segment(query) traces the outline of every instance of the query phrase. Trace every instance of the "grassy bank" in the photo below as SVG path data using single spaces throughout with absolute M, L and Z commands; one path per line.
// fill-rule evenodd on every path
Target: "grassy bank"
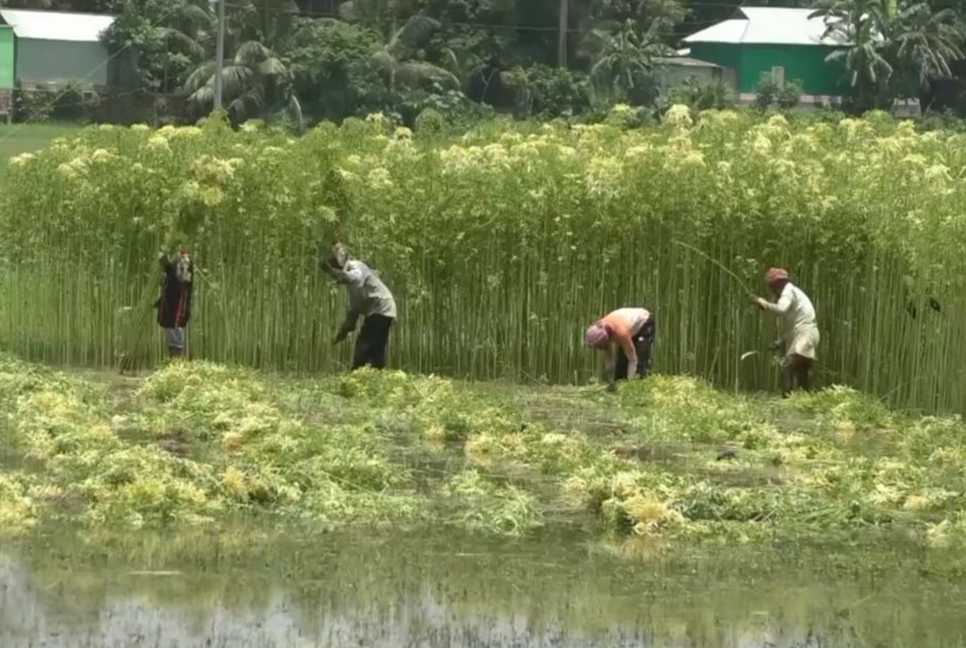
M 77 132 L 81 126 L 70 124 L 10 124 L 0 123 L 0 177 L 2 177 L 7 168 L 7 163 L 9 159 L 23 153 L 35 151 L 47 145 L 55 138 L 64 137 Z
M 444 525 L 495 535 L 523 535 L 540 526 L 576 523 L 603 535 L 701 541 L 750 542 L 810 538 L 875 539 L 887 533 L 931 547 L 956 546 L 966 538 L 966 426 L 954 418 L 912 418 L 889 411 L 874 400 L 841 388 L 787 400 L 727 395 L 691 378 L 658 376 L 608 395 L 595 387 L 522 388 L 496 384 L 473 384 L 387 372 L 308 380 L 283 379 L 206 363 L 174 364 L 145 379 L 123 379 L 107 374 L 63 373 L 9 359 L 0 362 L 0 449 L 0 529 L 8 535 L 69 521 L 95 529 L 226 527 L 242 518 L 315 529 L 353 525 L 408 528 Z

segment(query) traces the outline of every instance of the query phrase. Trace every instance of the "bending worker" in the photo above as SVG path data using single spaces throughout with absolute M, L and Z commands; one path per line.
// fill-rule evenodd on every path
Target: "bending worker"
M 780 317 L 780 336 L 773 347 L 784 354 L 783 363 L 782 392 L 785 397 L 797 389 L 810 390 L 810 373 L 817 356 L 817 348 L 820 342 L 820 337 L 814 307 L 808 296 L 799 288 L 791 283 L 788 272 L 780 268 L 770 268 L 765 275 L 765 281 L 777 301 L 773 303 L 760 297 L 752 297 L 753 302 L 762 309 L 770 312 Z
M 341 243 L 334 247 L 332 258 L 321 264 L 321 269 L 347 288 L 348 296 L 348 308 L 346 317 L 333 343 L 338 344 L 355 331 L 359 315 L 365 318 L 356 344 L 352 366 L 353 370 L 366 365 L 380 370 L 386 366 L 386 351 L 391 327 L 397 316 L 396 306 L 392 293 L 364 262 L 356 260 L 350 260 L 346 249 Z
M 656 335 L 656 323 L 653 315 L 643 308 L 622 308 L 611 313 L 596 322 L 587 329 L 585 339 L 588 346 L 604 351 L 604 373 L 603 377 L 609 388 L 613 389 L 618 381 L 639 376 L 643 378 L 649 374 L 651 365 L 651 353 Z

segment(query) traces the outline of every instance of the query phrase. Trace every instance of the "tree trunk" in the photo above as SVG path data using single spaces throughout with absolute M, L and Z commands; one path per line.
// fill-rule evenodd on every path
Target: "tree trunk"
M 559 21 L 558 61 L 559 68 L 567 68 L 567 39 L 569 19 L 569 0 L 560 0 Z

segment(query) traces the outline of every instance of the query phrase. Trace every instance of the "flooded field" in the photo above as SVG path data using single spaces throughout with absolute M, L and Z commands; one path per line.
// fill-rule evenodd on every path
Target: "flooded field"
M 483 385 L 385 371 L 312 379 L 282 379 L 208 363 L 172 364 L 145 378 L 124 379 L 52 369 L 0 357 L 0 648 L 592 648 L 907 648 L 966 648 L 966 423 L 956 417 L 926 417 L 895 412 L 857 391 L 839 387 L 786 400 L 724 393 L 693 378 L 659 375 L 610 395 L 596 388 Z
M 463 534 L 341 533 L 299 538 L 242 529 L 220 538 L 145 534 L 116 538 L 59 534 L 56 542 L 38 538 L 5 547 L 0 556 L 0 644 L 5 648 L 186 648 L 235 647 L 250 648 L 380 646 L 395 648 L 512 646 L 521 648 L 650 646 L 744 648 L 761 647 L 966 646 L 966 580 L 936 572 L 949 564 L 935 554 L 792 548 L 766 551 L 720 547 L 717 551 L 652 553 L 653 546 L 603 544 L 575 532 L 547 531 L 525 540 L 494 540 Z

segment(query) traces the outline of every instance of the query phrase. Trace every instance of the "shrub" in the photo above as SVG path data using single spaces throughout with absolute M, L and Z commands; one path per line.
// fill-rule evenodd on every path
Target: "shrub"
M 535 65 L 528 68 L 517 67 L 502 74 L 503 83 L 511 92 L 515 116 L 522 118 L 550 118 L 563 115 L 578 115 L 590 107 L 590 92 L 588 82 L 585 78 L 569 70 L 541 65 Z
M 777 93 L 776 100 L 779 107 L 785 110 L 789 110 L 796 107 L 800 103 L 803 93 L 803 89 L 800 81 L 786 81 L 781 87 Z
M 754 102 L 754 106 L 763 112 L 773 105 L 778 97 L 781 90 L 781 85 L 772 73 L 763 73 L 755 89 L 756 96 Z

